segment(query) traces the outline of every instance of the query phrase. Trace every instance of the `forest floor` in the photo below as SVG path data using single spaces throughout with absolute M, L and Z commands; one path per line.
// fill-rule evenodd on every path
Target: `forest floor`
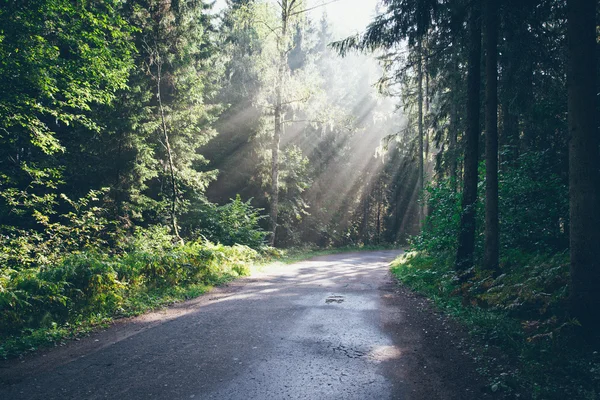
M 443 315 L 437 313 L 426 299 L 398 285 L 389 271 L 389 264 L 401 251 L 387 250 L 322 256 L 290 265 L 265 267 L 262 272 L 230 283 L 198 298 L 138 317 L 120 320 L 107 329 L 76 341 L 18 359 L 0 362 L 0 398 L 13 399 L 191 399 L 428 399 L 491 399 L 499 397 L 479 374 L 472 343 L 467 333 Z

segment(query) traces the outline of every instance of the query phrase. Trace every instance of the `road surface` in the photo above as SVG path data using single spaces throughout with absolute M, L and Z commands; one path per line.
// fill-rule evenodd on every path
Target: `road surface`
M 341 399 L 356 400 L 379 399 L 480 399 L 489 397 L 471 359 L 462 352 L 460 342 L 463 338 L 445 318 L 431 311 L 425 300 L 398 286 L 389 273 L 388 264 L 400 251 L 377 251 L 326 256 L 287 266 L 270 267 L 264 273 L 234 282 L 197 299 L 137 318 L 119 322 L 107 330 L 78 341 L 24 359 L 0 363 L 0 399 L 244 399 Z

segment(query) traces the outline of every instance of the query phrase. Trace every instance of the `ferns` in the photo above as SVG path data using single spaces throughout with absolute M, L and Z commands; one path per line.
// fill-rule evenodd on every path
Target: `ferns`
M 43 344 L 43 336 L 55 341 L 55 335 L 46 336 L 42 331 L 46 333 L 70 326 L 79 326 L 82 321 L 103 320 L 116 316 L 135 314 L 164 303 L 160 299 L 164 297 L 187 298 L 184 288 L 202 288 L 248 274 L 250 265 L 260 257 L 258 252 L 244 245 L 227 246 L 202 240 L 188 243 L 182 246 L 166 245 L 159 235 L 157 242 L 149 240 L 150 235 L 156 237 L 156 232 L 148 235 L 138 231 L 138 237 L 145 237 L 145 247 L 136 249 L 130 246 L 129 251 L 113 255 L 100 254 L 88 251 L 64 255 L 57 264 L 17 270 L 5 268 L 0 270 L 0 343 L 0 356 L 7 356 L 29 347 L 25 346 L 34 334 Z

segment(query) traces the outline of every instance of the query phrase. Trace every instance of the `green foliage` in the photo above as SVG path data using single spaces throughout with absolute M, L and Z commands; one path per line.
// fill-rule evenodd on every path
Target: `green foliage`
M 301 232 L 299 226 L 303 219 L 310 212 L 310 208 L 305 199 L 304 192 L 311 186 L 311 178 L 309 174 L 309 159 L 303 155 L 302 150 L 297 146 L 289 146 L 281 155 L 280 180 L 279 187 L 280 191 L 279 198 L 280 205 L 279 210 L 280 217 L 279 230 L 280 238 L 278 243 L 288 247 L 301 245 Z M 266 182 L 270 182 L 269 178 Z
M 216 238 L 225 245 L 233 245 L 237 244 L 244 245 L 254 248 L 258 248 L 264 245 L 266 233 L 260 228 L 259 223 L 266 216 L 259 214 L 264 210 L 255 208 L 251 204 L 252 198 L 244 203 L 238 194 L 235 199 L 223 206 L 217 207 L 218 221 L 218 232 L 214 237 L 208 236 L 214 242 Z
M 423 252 L 406 253 L 392 263 L 392 272 L 403 283 L 432 299 L 437 306 L 466 325 L 472 334 L 488 344 L 499 346 L 503 353 L 509 355 L 509 361 L 499 367 L 496 353 L 482 353 L 480 347 L 471 350 L 483 363 L 483 370 L 490 380 L 490 389 L 525 394 L 534 399 L 562 399 L 566 398 L 593 399 L 600 395 L 600 380 L 597 373 L 600 363 L 599 355 L 576 338 L 574 331 L 575 323 L 569 319 L 566 312 L 568 271 L 568 255 L 564 253 L 549 256 L 541 254 L 533 255 L 518 250 L 505 253 L 501 262 L 503 274 L 495 278 L 482 270 L 466 284 L 460 284 L 454 271 L 452 263 Z
M 115 234 L 113 224 L 106 218 L 105 209 L 99 206 L 101 196 L 108 190 L 91 191 L 86 196 L 76 200 L 71 200 L 65 194 L 60 195 L 61 202 L 54 200 L 56 196 L 51 196 L 52 201 L 39 208 L 40 203 L 35 200 L 36 196 L 25 192 L 18 193 L 18 201 L 4 193 L 9 200 L 9 205 L 18 203 L 22 211 L 31 213 L 37 224 L 36 229 L 27 230 L 8 225 L 0 225 L 0 262 L 5 267 L 17 269 L 42 266 L 55 263 L 66 254 L 85 250 L 89 251 L 107 245 Z M 63 208 L 66 212 L 52 221 L 58 207 Z
M 552 162 L 546 152 L 529 152 L 521 155 L 515 163 L 506 164 L 499 174 L 499 198 L 500 242 L 505 251 L 520 251 L 536 253 L 553 253 L 565 251 L 567 245 L 567 234 L 564 229 L 568 224 L 568 189 L 559 176 L 551 172 Z M 455 191 L 456 184 L 449 177 L 429 184 L 426 188 L 425 200 L 430 211 L 422 233 L 413 239 L 413 245 L 416 250 L 423 251 L 439 259 L 450 260 L 455 256 L 460 218 L 460 208 L 461 194 Z M 477 222 L 476 249 L 481 253 L 483 245 L 483 231 L 485 175 L 485 169 L 482 162 L 479 172 L 480 179 L 477 209 Z
M 249 273 L 251 264 L 260 258 L 259 253 L 249 247 L 240 245 L 228 246 L 202 241 L 190 242 L 182 246 L 168 245 L 164 238 L 165 233 L 155 229 L 147 234 L 139 232 L 136 241 L 143 237 L 156 240 L 145 247 L 117 255 L 104 255 L 91 252 L 82 252 L 66 255 L 55 264 L 42 267 L 17 270 L 4 268 L 0 270 L 0 336 L 1 340 L 0 355 L 6 356 L 25 349 L 28 342 L 42 343 L 39 335 L 55 338 L 53 332 L 68 332 L 69 328 L 106 320 L 114 316 L 135 314 L 177 299 L 185 299 L 206 291 L 208 285 L 218 284 Z
M 137 50 L 128 82 L 129 90 L 123 91 L 114 107 L 104 110 L 107 122 L 105 140 L 92 146 L 84 146 L 89 156 L 99 156 L 102 162 L 102 181 L 112 187 L 111 195 L 113 211 L 117 216 L 134 224 L 165 224 L 173 218 L 177 220 L 193 203 L 202 199 L 208 184 L 216 178 L 216 171 L 204 168 L 208 162 L 199 149 L 217 134 L 212 124 L 223 108 L 214 99 L 217 86 L 223 72 L 220 57 L 216 50 L 212 15 L 208 12 L 209 2 L 203 1 L 165 3 L 157 0 L 128 2 L 123 13 L 129 24 L 135 28 L 132 38 Z M 87 170 L 87 175 L 97 172 Z M 107 163 L 105 157 L 112 161 Z
M 0 95 L 0 127 L 2 131 L 3 146 L 9 145 L 13 149 L 26 141 L 46 154 L 50 154 L 65 150 L 54 135 L 60 125 L 79 124 L 97 131 L 100 125 L 87 113 L 93 103 L 111 103 L 117 90 L 125 88 L 128 71 L 131 67 L 132 44 L 129 40 L 130 28 L 119 13 L 121 1 L 111 0 L 100 2 L 81 2 L 76 4 L 67 0 L 44 0 L 24 3 L 4 2 L 0 14 L 0 79 L 3 83 L 3 89 Z
M 210 203 L 201 205 L 198 209 L 188 213 L 185 218 L 187 222 L 186 230 L 190 230 L 190 236 L 195 237 L 204 237 L 213 242 L 218 242 L 230 246 L 238 244 L 248 246 L 257 250 L 264 245 L 266 233 L 260 226 L 260 222 L 267 217 L 260 213 L 264 210 L 253 207 L 250 199 L 244 202 L 238 194 L 235 199 L 222 206 L 218 206 Z
M 427 217 L 422 234 L 413 239 L 413 245 L 416 250 L 425 250 L 429 253 L 438 257 L 453 257 L 456 250 L 461 208 L 460 205 L 461 195 L 454 190 L 455 184 L 451 179 L 446 179 L 434 184 L 427 185 L 425 196 L 430 213 Z M 451 262 L 448 258 L 447 262 Z
M 566 249 L 568 242 L 568 237 L 564 229 L 568 226 L 568 188 L 563 179 L 553 171 L 556 162 L 548 151 L 542 152 L 529 152 L 522 155 L 518 158 L 516 167 L 506 164 L 499 177 L 499 194 L 500 220 L 502 237 L 501 242 L 505 248 L 518 248 L 529 251 L 540 252 L 549 252 Z
M 493 389 L 520 392 L 524 390 L 536 399 L 595 398 L 600 392 L 600 383 L 593 372 L 598 366 L 598 359 L 575 335 L 576 322 L 569 319 L 568 310 L 569 257 L 566 248 L 567 236 L 563 229 L 568 218 L 567 189 L 559 176 L 552 173 L 553 161 L 546 152 L 529 152 L 502 166 L 499 185 L 500 199 L 500 239 L 501 247 L 500 272 L 495 274 L 480 264 L 483 244 L 484 183 L 480 184 L 477 208 L 476 265 L 466 281 L 458 277 L 454 269 L 454 261 L 460 214 L 460 195 L 454 191 L 455 184 L 447 179 L 427 187 L 427 202 L 431 211 L 421 235 L 413 239 L 414 252 L 397 259 L 392 268 L 395 275 L 403 282 L 433 299 L 436 304 L 466 324 L 474 334 L 489 344 L 498 345 L 513 361 L 499 373 L 490 365 L 488 372 Z M 480 167 L 480 182 L 486 172 Z M 492 355 L 482 357 L 491 362 Z

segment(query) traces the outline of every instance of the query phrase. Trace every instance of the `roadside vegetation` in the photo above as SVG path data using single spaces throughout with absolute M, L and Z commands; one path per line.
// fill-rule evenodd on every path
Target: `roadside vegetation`
M 392 273 L 404 284 L 431 299 L 435 306 L 464 324 L 477 340 L 471 351 L 482 367 L 481 372 L 489 378 L 489 390 L 536 399 L 596 399 L 600 394 L 600 356 L 594 347 L 581 337 L 580 323 L 569 314 L 569 256 L 561 229 L 548 230 L 546 221 L 559 219 L 567 205 L 566 187 L 557 179 L 547 175 L 539 181 L 530 164 L 523 160 L 523 167 L 513 172 L 501 173 L 501 202 L 500 209 L 502 232 L 500 239 L 501 246 L 500 273 L 487 269 L 483 263 L 484 229 L 483 213 L 484 203 L 481 193 L 477 205 L 477 220 L 475 264 L 466 276 L 455 269 L 455 262 L 460 216 L 460 196 L 453 192 L 450 179 L 427 187 L 427 205 L 431 210 L 421 235 L 414 237 L 408 251 L 392 263 Z M 540 200 L 535 204 L 535 214 L 522 205 L 534 196 Z M 522 220 L 528 220 L 528 229 L 517 229 Z
M 76 210 L 64 216 L 64 222 L 51 224 L 44 232 L 22 231 L 2 237 L 0 241 L 0 257 L 3 266 L 0 280 L 0 357 L 11 357 L 66 338 L 76 336 L 108 323 L 115 318 L 137 315 L 156 308 L 194 297 L 208 291 L 211 287 L 248 274 L 252 265 L 281 255 L 281 251 L 263 246 L 265 233 L 258 227 L 256 219 L 246 218 L 247 224 L 232 231 L 229 225 L 217 223 L 210 227 L 220 233 L 219 238 L 231 244 L 213 243 L 201 234 L 181 244 L 170 232 L 168 227 L 158 225 L 146 228 L 138 228 L 131 236 L 120 233 L 101 216 L 103 210 L 93 204 L 97 200 L 92 192 L 88 198 L 77 205 Z M 245 204 L 233 201 L 232 205 L 215 211 L 214 221 L 226 220 L 233 209 L 241 207 L 247 217 L 253 213 Z
M 364 246 L 321 249 L 314 247 L 293 248 L 282 250 L 264 245 L 265 233 L 258 224 L 259 214 L 247 204 L 236 200 L 224 207 L 213 208 L 211 236 L 231 244 L 214 243 L 200 235 L 181 244 L 170 232 L 169 227 L 159 225 L 137 230 L 131 235 L 118 234 L 101 216 L 103 210 L 95 205 L 97 193 L 91 193 L 86 199 L 81 201 L 73 212 L 63 216 L 65 222 L 54 224 L 42 233 L 22 230 L 18 235 L 5 235 L 0 242 L 0 257 L 4 267 L 0 279 L 0 358 L 12 358 L 34 350 L 84 335 L 96 329 L 108 326 L 114 319 L 134 316 L 181 301 L 197 297 L 213 287 L 250 274 L 256 269 L 273 262 L 288 264 L 316 256 L 348 251 L 371 250 L 387 248 L 391 246 Z M 234 230 L 228 222 L 233 219 L 238 222 Z

